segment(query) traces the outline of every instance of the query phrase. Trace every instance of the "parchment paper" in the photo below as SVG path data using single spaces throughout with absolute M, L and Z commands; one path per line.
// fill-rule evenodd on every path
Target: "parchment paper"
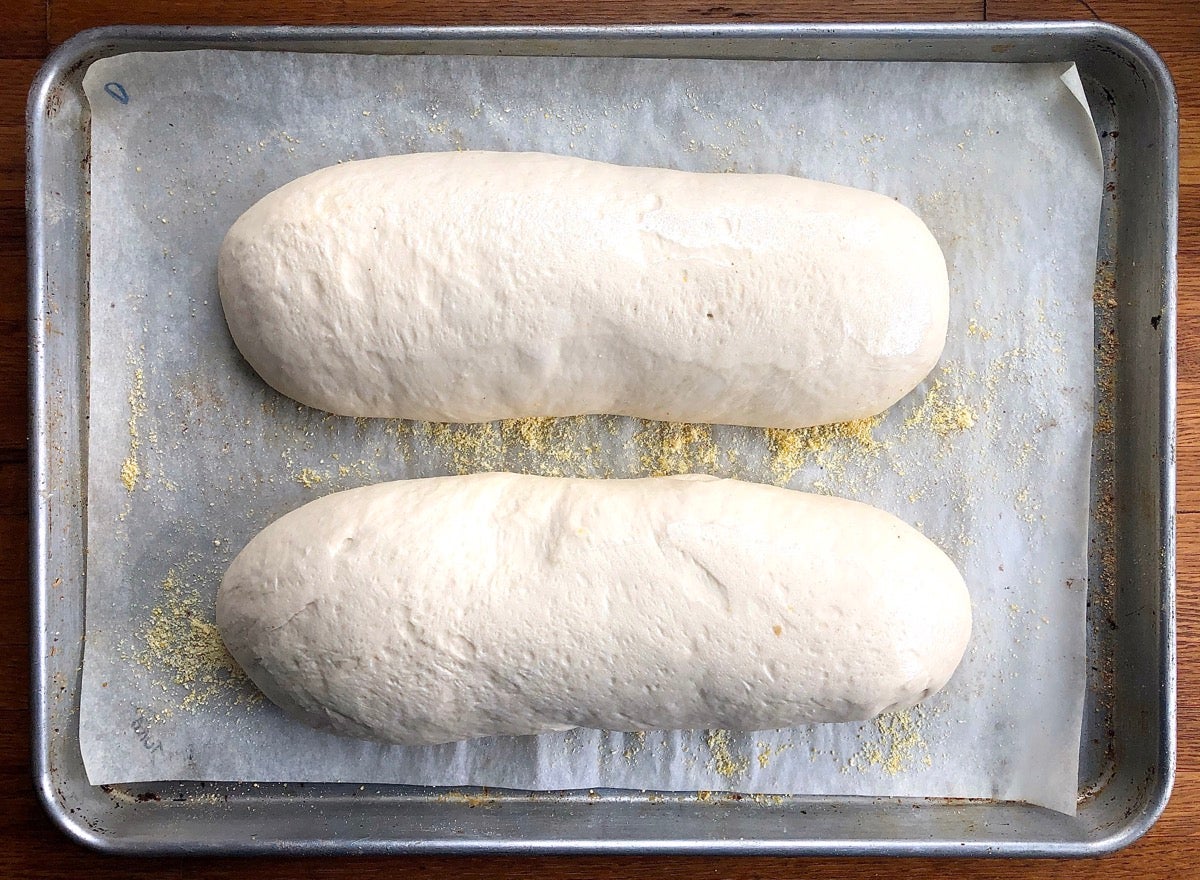
M 550 789 L 594 787 L 1018 799 L 1074 812 L 1083 693 L 1088 493 L 1093 416 L 1093 282 L 1102 178 L 1096 137 L 1072 66 L 315 55 L 211 51 L 128 55 L 96 62 L 86 75 L 92 129 L 91 322 L 87 616 L 80 739 L 92 783 L 173 779 L 389 782 Z M 301 407 L 267 388 L 238 356 L 223 322 L 214 278 L 217 247 L 232 221 L 262 195 L 300 174 L 342 160 L 413 150 L 548 150 L 612 161 L 707 171 L 784 172 L 875 189 L 900 199 L 926 220 L 946 252 L 953 294 L 949 342 L 940 367 L 881 422 L 797 433 L 663 424 L 600 417 L 463 427 L 345 419 Z M 232 668 L 211 622 L 213 597 L 224 568 L 249 538 L 274 518 L 324 493 L 386 479 L 497 469 L 606 477 L 702 471 L 864 499 L 913 522 L 957 560 L 971 589 L 976 623 L 967 657 L 948 688 L 916 709 L 868 722 L 777 731 L 616 734 L 588 731 L 423 748 L 389 748 L 318 733 L 286 720 Z

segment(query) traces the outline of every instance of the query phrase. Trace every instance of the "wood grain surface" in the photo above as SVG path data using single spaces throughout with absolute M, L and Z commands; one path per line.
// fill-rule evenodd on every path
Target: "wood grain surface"
M 651 878 L 886 877 L 1066 877 L 1147 878 L 1200 876 L 1200 484 L 1200 229 L 1200 4 L 1193 0 L 912 0 L 853 0 L 834 5 L 825 0 L 721 0 L 657 0 L 583 3 L 572 0 L 443 0 L 438 4 L 401 0 L 73 0 L 8 0 L 0 11 L 0 414 L 0 560 L 0 593 L 8 622 L 0 627 L 0 803 L 0 878 L 86 876 L 90 878 L 275 877 L 353 877 L 357 880 L 405 874 L 423 877 Z M 1165 815 L 1141 841 L 1110 858 L 1081 861 L 792 860 L 755 858 L 427 858 L 135 860 L 98 856 L 67 841 L 45 817 L 33 793 L 29 768 L 27 464 L 24 171 L 24 102 L 32 78 L 48 50 L 81 29 L 108 24 L 143 23 L 182 24 L 439 24 L 885 20 L 986 20 L 1045 19 L 1104 19 L 1133 29 L 1164 55 L 1176 80 L 1182 111 L 1179 285 L 1179 763 L 1174 793 Z

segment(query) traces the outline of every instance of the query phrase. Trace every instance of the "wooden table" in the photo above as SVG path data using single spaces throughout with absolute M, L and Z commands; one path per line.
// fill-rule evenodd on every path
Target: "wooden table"
M 818 0 L 768 0 L 711 5 L 697 0 L 657 0 L 575 3 L 564 0 L 453 0 L 432 4 L 400 0 L 257 0 L 252 4 L 226 0 L 9 0 L 0 22 L 0 411 L 7 416 L 0 421 L 0 558 L 11 560 L 0 572 L 0 596 L 13 615 L 0 632 L 0 774 L 8 794 L 0 803 L 0 877 L 59 877 L 78 872 L 92 878 L 232 876 L 384 877 L 403 872 L 424 876 L 649 877 L 938 877 L 1087 877 L 1103 873 L 1111 879 L 1200 876 L 1200 649 L 1200 380 L 1191 372 L 1200 362 L 1200 4 L 1193 0 L 1090 0 L 853 0 L 836 5 Z M 24 173 L 24 103 L 31 80 L 49 50 L 81 29 L 108 24 L 445 24 L 875 20 L 994 20 L 1047 19 L 1105 19 L 1139 32 L 1164 56 L 1175 78 L 1182 110 L 1179 293 L 1179 762 L 1174 794 L 1164 816 L 1143 840 L 1109 859 L 1061 863 L 1048 862 L 731 859 L 727 858 L 505 858 L 128 860 L 98 856 L 72 844 L 52 827 L 35 798 L 30 780 L 28 693 L 28 548 Z

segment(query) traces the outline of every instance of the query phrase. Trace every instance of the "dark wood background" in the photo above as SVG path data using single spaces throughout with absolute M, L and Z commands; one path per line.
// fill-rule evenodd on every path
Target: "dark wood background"
M 0 12 L 0 342 L 0 558 L 0 606 L 7 620 L 0 633 L 0 878 L 81 875 L 91 878 L 260 877 L 379 877 L 395 875 L 477 877 L 744 878 L 793 877 L 1072 877 L 1143 878 L 1200 876 L 1200 508 L 1200 385 L 1193 371 L 1200 359 L 1200 3 L 1195 0 L 1090 0 L 851 0 L 839 4 L 821 0 L 723 0 L 720 6 L 705 0 L 592 0 L 446 0 L 431 4 L 401 0 L 39 0 L 7 0 Z M 33 795 L 29 766 L 28 548 L 24 173 L 24 104 L 32 78 L 49 50 L 81 29 L 110 24 L 432 24 L 984 20 L 1097 18 L 1126 26 L 1148 40 L 1169 63 L 1180 96 L 1182 120 L 1179 285 L 1179 763 L 1174 793 L 1165 815 L 1144 839 L 1112 858 L 1075 862 L 1029 862 L 902 860 L 797 860 L 750 858 L 418 858 L 135 860 L 95 855 L 71 843 L 52 826 Z

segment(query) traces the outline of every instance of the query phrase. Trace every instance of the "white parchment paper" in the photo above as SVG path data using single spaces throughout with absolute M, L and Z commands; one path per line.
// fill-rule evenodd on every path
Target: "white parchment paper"
M 86 637 L 80 739 L 92 783 L 185 779 L 386 782 L 552 789 L 592 787 L 1016 799 L 1074 812 L 1083 693 L 1088 493 L 1093 414 L 1093 284 L 1102 175 L 1095 133 L 1072 66 L 459 57 L 398 57 L 207 51 L 122 56 L 94 63 L 84 81 L 91 110 L 91 359 Z M 214 278 L 217 248 L 229 224 L 258 198 L 296 176 L 338 161 L 393 153 L 474 148 L 551 151 L 617 162 L 709 171 L 783 172 L 875 189 L 901 200 L 926 220 L 946 252 L 953 294 L 949 341 L 940 367 L 880 422 L 803 432 L 659 424 L 607 417 L 457 426 L 343 419 L 299 406 L 267 388 L 238 356 L 223 322 Z M 603 477 L 701 471 L 862 498 L 921 527 L 957 561 L 971 589 L 976 623 L 966 659 L 948 688 L 918 708 L 869 722 L 762 732 L 572 733 L 418 748 L 386 747 L 322 734 L 288 721 L 231 668 L 210 621 L 222 570 L 250 537 L 274 518 L 321 494 L 379 480 L 498 468 Z

